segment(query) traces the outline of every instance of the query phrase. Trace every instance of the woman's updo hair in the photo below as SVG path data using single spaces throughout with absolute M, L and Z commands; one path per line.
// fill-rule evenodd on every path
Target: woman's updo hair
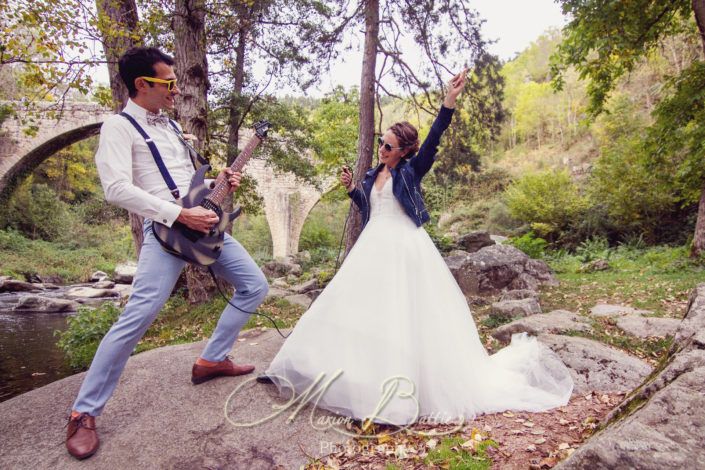
M 418 131 L 411 123 L 405 121 L 396 123 L 388 129 L 396 136 L 399 143 L 399 146 L 405 149 L 404 157 L 407 157 L 417 152 L 419 148 Z

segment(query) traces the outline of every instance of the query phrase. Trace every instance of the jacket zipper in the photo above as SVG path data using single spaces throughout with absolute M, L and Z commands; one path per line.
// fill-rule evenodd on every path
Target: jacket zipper
M 408 187 L 406 180 L 402 171 L 400 170 L 399 172 L 401 176 L 407 191 L 414 207 L 415 213 L 417 217 L 417 220 L 420 221 L 421 219 L 418 209 L 416 205 L 413 197 Z

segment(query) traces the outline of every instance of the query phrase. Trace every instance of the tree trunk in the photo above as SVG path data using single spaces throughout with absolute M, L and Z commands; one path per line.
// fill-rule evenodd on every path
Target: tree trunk
M 197 148 L 202 151 L 208 138 L 207 129 L 207 92 L 209 87 L 205 31 L 205 0 L 176 0 L 173 24 L 175 39 L 175 68 L 181 93 L 176 102 L 176 116 L 186 132 L 193 134 L 197 137 Z M 206 301 L 215 287 L 208 273 L 190 265 L 184 270 L 190 303 L 200 303 Z
M 361 78 L 359 120 L 358 157 L 354 171 L 354 182 L 356 186 L 362 180 L 367 169 L 371 167 L 374 147 L 374 115 L 375 93 L 375 74 L 379 35 L 379 0 L 367 0 L 365 10 L 365 39 Z M 360 234 L 362 223 L 360 212 L 356 208 L 352 207 L 345 235 L 346 243 L 346 253 L 350 251 Z
M 702 255 L 705 250 L 705 185 L 704 183 L 699 202 L 698 213 L 691 251 L 691 257 L 698 257 Z M 692 4 L 696 21 L 704 52 L 705 52 L 705 0 L 693 0 Z
M 119 75 L 118 60 L 124 52 L 142 42 L 137 32 L 138 14 L 135 0 L 96 0 L 96 5 L 99 15 L 107 19 L 99 22 L 99 28 L 105 55 L 108 62 L 109 79 L 113 104 L 113 108 L 116 113 L 121 111 L 130 96 Z M 133 241 L 138 259 L 143 241 L 143 218 L 136 214 L 130 213 L 129 217 Z

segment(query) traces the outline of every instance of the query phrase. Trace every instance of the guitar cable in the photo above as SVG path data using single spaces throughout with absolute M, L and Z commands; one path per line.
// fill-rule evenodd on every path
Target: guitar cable
M 208 266 L 207 268 L 219 293 L 228 304 L 234 308 L 246 314 L 251 315 L 253 314 L 262 316 L 268 319 L 282 338 L 286 339 L 291 333 L 284 335 L 270 316 L 256 311 L 247 311 L 233 304 L 224 293 L 221 288 L 217 278 L 211 266 Z M 340 261 L 340 256 L 345 235 L 346 228 L 351 215 L 353 204 L 351 200 L 344 224 L 339 246 L 338 253 L 336 257 L 336 263 L 334 271 L 334 275 L 337 273 Z

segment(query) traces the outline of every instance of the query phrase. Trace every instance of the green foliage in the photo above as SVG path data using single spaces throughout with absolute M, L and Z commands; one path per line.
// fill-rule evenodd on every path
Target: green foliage
M 584 263 L 588 263 L 592 261 L 600 259 L 607 260 L 612 252 L 610 249 L 609 244 L 607 239 L 602 237 L 596 237 L 584 241 L 577 247 L 576 252 L 580 260 Z
M 80 230 L 67 235 L 65 241 L 53 242 L 42 240 L 33 240 L 14 230 L 0 230 L 0 274 L 21 277 L 25 273 L 33 273 L 41 276 L 58 277 L 64 282 L 86 282 L 92 272 L 98 269 L 109 273 L 119 263 L 127 259 L 134 259 L 135 254 L 129 227 L 123 224 L 113 222 L 109 224 L 93 226 L 76 225 Z
M 529 224 L 539 236 L 546 237 L 550 240 L 554 240 L 570 227 L 572 221 L 582 215 L 588 206 L 586 198 L 580 194 L 577 186 L 573 181 L 567 171 L 548 171 L 546 172 L 526 175 L 510 185 L 504 194 L 512 217 Z
M 517 248 L 532 258 L 536 259 L 540 259 L 544 257 L 548 242 L 542 238 L 538 237 L 532 232 L 528 232 L 519 237 L 508 238 L 509 244 Z
M 656 47 L 662 39 L 683 31 L 692 25 L 687 21 L 692 14 L 692 5 L 690 0 L 677 0 L 666 2 L 655 2 L 651 0 L 638 0 L 626 2 L 604 2 L 600 0 L 559 0 L 564 14 L 573 19 L 564 29 L 565 38 L 552 60 L 552 72 L 555 87 L 560 88 L 564 82 L 564 72 L 568 66 L 574 66 L 582 78 L 589 79 L 588 92 L 590 99 L 589 111 L 594 115 L 601 112 L 610 92 L 615 88 L 618 79 L 634 69 L 646 52 Z
M 271 259 L 272 255 L 272 240 L 266 218 L 263 214 L 254 215 L 248 214 L 243 214 L 233 223 L 232 236 L 241 243 L 244 247 L 256 261 L 261 261 Z
M 346 164 L 352 169 L 357 156 L 357 144 L 359 128 L 359 93 L 356 87 L 347 92 L 340 86 L 327 94 L 315 108 L 311 116 L 311 124 L 314 128 L 313 137 L 315 155 L 320 162 L 320 171 L 327 172 L 338 169 L 341 165 Z
M 705 174 L 705 85 L 705 62 L 695 62 L 676 77 L 666 83 L 667 97 L 659 104 L 654 113 L 656 120 L 653 126 L 649 129 L 648 140 L 648 149 L 654 154 L 651 170 L 653 174 L 664 174 L 672 178 L 678 200 L 683 205 L 697 203 L 701 196 Z
M 109 301 L 96 308 L 80 307 L 77 314 L 68 318 L 68 328 L 62 332 L 58 331 L 54 333 L 59 338 L 57 345 L 65 353 L 67 360 L 71 367 L 78 369 L 84 369 L 89 366 L 102 339 L 118 318 L 120 310 Z
M 67 204 L 60 200 L 55 192 L 45 184 L 33 185 L 33 178 L 29 178 L 18 187 L 5 206 L 0 209 L 0 228 L 4 229 L 11 228 L 19 231 L 34 239 L 56 240 L 66 236 L 71 224 L 71 213 Z

